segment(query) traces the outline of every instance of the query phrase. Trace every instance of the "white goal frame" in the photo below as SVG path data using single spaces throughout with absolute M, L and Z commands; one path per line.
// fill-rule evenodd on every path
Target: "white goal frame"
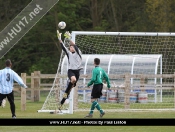
M 126 36 L 175 36 L 175 33 L 167 33 L 151 32 L 104 32 L 88 31 L 72 31 L 72 41 L 75 42 L 76 42 L 76 36 L 79 35 L 114 35 L 119 36 L 117 35 Z M 69 110 L 63 112 L 66 113 L 73 114 L 73 96 L 74 90 L 73 88 L 70 94 L 69 101 L 70 102 L 69 105 Z M 63 59 L 62 61 L 60 57 L 60 61 L 58 67 L 57 74 L 55 78 L 57 78 L 58 75 L 61 67 L 62 65 Z M 44 108 L 43 110 L 43 106 L 41 110 L 38 110 L 38 112 L 51 112 L 55 110 L 45 110 Z M 53 85 L 50 91 L 50 93 L 53 89 L 54 85 L 56 85 L 54 80 L 54 82 Z M 47 101 L 49 99 L 47 96 L 45 103 L 43 105 L 44 107 L 44 105 Z M 61 56 L 63 55 L 63 51 L 62 50 Z M 161 73 L 159 74 L 162 74 L 162 70 Z M 161 66 L 162 68 L 162 63 Z M 50 94 L 49 92 L 49 94 L 48 97 Z

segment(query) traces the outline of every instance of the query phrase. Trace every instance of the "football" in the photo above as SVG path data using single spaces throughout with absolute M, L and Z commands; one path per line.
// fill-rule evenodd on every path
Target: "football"
M 58 23 L 58 27 L 61 29 L 64 29 L 66 27 L 66 23 L 63 21 L 62 21 Z

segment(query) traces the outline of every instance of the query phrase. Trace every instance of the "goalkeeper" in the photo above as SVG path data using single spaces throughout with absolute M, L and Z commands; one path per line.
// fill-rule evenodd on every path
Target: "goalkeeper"
M 57 36 L 63 50 L 66 54 L 68 59 L 68 70 L 67 75 L 68 73 L 69 82 L 62 99 L 60 103 L 60 105 L 58 109 L 61 110 L 62 107 L 65 101 L 68 97 L 70 93 L 72 88 L 75 87 L 80 75 L 80 71 L 82 68 L 81 66 L 82 62 L 82 58 L 81 54 L 82 54 L 80 50 L 75 43 L 71 41 L 71 35 L 67 30 L 64 35 L 66 39 L 68 39 L 70 44 L 69 47 L 69 49 L 65 47 L 65 46 L 61 39 L 61 34 L 63 33 L 59 33 L 58 29 L 57 31 Z
M 88 115 L 84 117 L 87 118 L 92 118 L 93 116 L 93 112 L 96 107 L 97 109 L 100 113 L 100 117 L 102 117 L 106 114 L 105 113 L 101 108 L 97 101 L 97 99 L 101 97 L 102 95 L 103 84 L 103 80 L 106 80 L 108 89 L 110 89 L 110 81 L 108 76 L 104 70 L 100 67 L 99 68 L 100 60 L 99 58 L 95 58 L 94 61 L 95 68 L 93 69 L 92 73 L 92 77 L 90 81 L 87 85 L 88 87 L 93 84 L 93 88 L 91 94 L 91 101 L 92 103 L 90 111 Z

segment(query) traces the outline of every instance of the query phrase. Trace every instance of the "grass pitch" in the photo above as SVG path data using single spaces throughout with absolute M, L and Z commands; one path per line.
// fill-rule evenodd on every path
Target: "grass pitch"
M 63 132 L 70 132 L 68 131 L 74 132 L 72 131 L 79 132 L 92 132 L 96 131 L 101 132 L 148 132 L 174 132 L 175 130 L 175 126 L 30 126 L 30 123 L 29 126 L 0 126 L 0 132 L 58 132 L 56 131 Z M 42 106 L 44 102 L 45 98 L 42 98 L 41 101 L 37 102 L 32 102 L 29 100 L 27 100 L 26 109 L 25 111 L 21 111 L 20 102 L 20 100 L 15 100 L 16 108 L 16 112 L 17 118 L 52 118 L 56 119 L 63 118 L 84 118 L 84 116 L 88 113 L 86 112 L 74 112 L 74 114 L 56 114 L 42 113 L 38 113 L 37 110 L 41 109 Z M 175 118 L 175 111 L 159 111 L 155 112 L 151 111 L 152 112 L 141 111 L 143 112 L 110 112 L 105 114 L 104 118 L 111 118 L 115 119 L 120 118 Z M 11 118 L 10 106 L 8 102 L 8 100 L 5 108 L 0 108 L 0 118 Z M 94 118 L 99 118 L 99 112 L 95 110 L 94 114 Z

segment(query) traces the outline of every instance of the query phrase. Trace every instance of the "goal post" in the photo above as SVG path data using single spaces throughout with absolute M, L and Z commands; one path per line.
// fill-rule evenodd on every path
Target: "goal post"
M 102 97 L 98 100 L 104 110 L 112 111 L 121 110 L 126 110 L 126 108 L 130 110 L 165 110 L 169 109 L 173 110 L 175 109 L 174 94 L 174 77 L 175 62 L 174 58 L 175 44 L 175 33 L 144 32 L 106 32 L 84 31 L 72 31 L 72 40 L 79 47 L 83 54 L 82 56 L 83 60 L 82 65 L 84 68 L 80 72 L 81 75 L 89 75 L 88 78 L 84 77 L 80 78 L 77 84 L 78 92 L 72 89 L 69 102 L 66 108 L 68 112 L 64 112 L 73 114 L 73 111 L 89 111 L 91 103 L 89 102 L 91 89 L 87 89 L 87 87 L 85 87 L 90 79 L 91 72 L 94 67 L 93 63 L 93 59 L 96 57 L 100 58 L 101 62 L 100 66 L 108 73 L 110 79 L 113 92 L 108 91 L 104 87 Z M 46 99 L 40 111 L 54 110 L 54 109 L 58 104 L 62 95 L 61 90 L 62 92 L 65 88 L 67 78 L 61 79 L 58 76 L 67 74 L 67 59 L 63 51 L 60 60 L 55 80 L 49 94 Z M 126 84 L 125 75 L 129 73 L 130 80 L 128 85 L 129 93 L 124 89 Z M 78 100 L 77 102 L 74 99 L 74 94 L 77 94 Z M 126 98 L 130 106 L 128 107 L 126 107 L 125 108 Z M 77 103 L 77 108 L 74 108 L 74 103 Z

